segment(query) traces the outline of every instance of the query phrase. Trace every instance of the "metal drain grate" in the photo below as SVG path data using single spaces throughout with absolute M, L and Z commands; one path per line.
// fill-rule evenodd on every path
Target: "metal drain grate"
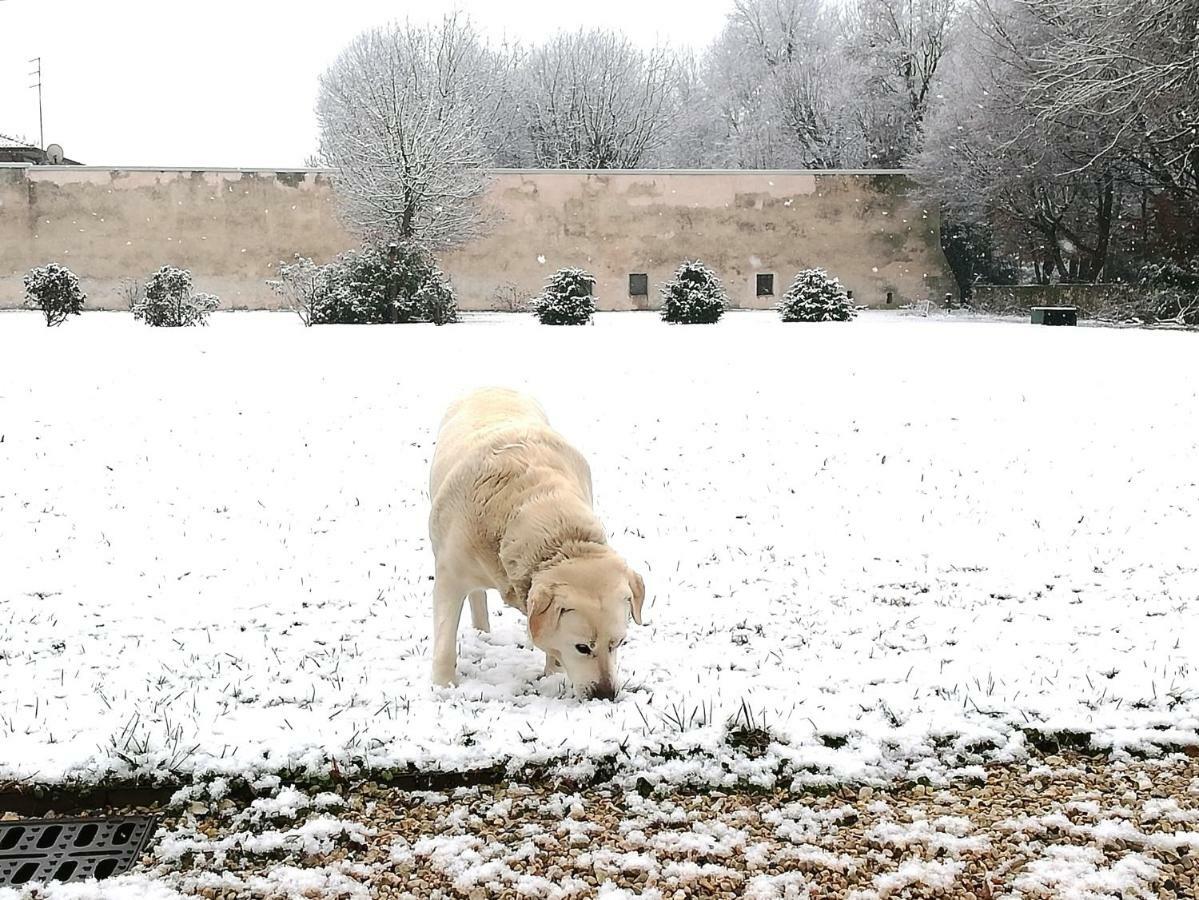
M 138 859 L 158 825 L 157 816 L 129 816 L 114 818 L 70 819 L 31 819 L 0 823 L 0 887 L 21 885 L 31 882 L 74 882 L 91 878 L 102 879 L 125 873 Z

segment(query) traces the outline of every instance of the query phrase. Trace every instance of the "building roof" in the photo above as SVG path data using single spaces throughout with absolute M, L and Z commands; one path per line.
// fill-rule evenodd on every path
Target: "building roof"
M 0 149 L 36 149 L 29 142 L 22 140 L 0 133 Z
M 28 141 L 16 138 L 0 133 L 0 165 L 27 164 L 42 166 L 50 162 L 48 148 L 44 149 L 32 144 Z M 70 166 L 79 166 L 78 161 L 63 157 L 60 164 Z M 52 143 L 49 147 L 57 147 Z

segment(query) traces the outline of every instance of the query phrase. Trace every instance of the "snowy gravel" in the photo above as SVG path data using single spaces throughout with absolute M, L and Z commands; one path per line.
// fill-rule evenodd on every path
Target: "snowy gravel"
M 304 328 L 289 314 L 217 314 L 210 329 L 156 332 L 121 314 L 90 313 L 51 331 L 32 313 L 0 314 L 0 779 L 95 780 L 165 771 L 245 776 L 337 764 L 445 768 L 569 759 L 584 767 L 606 753 L 653 781 L 768 779 L 780 768 L 803 778 L 872 781 L 903 773 L 942 778 L 949 770 L 1023 754 L 1026 730 L 1085 732 L 1100 746 L 1197 743 L 1199 644 L 1199 334 L 1067 328 L 867 314 L 851 324 L 781 326 L 770 314 L 734 313 L 716 327 L 667 327 L 648 314 L 605 314 L 593 328 L 549 329 L 522 317 L 476 317 L 457 327 Z M 517 614 L 494 604 L 490 637 L 462 628 L 462 686 L 437 692 L 428 685 L 430 556 L 425 537 L 427 467 L 438 417 L 457 392 L 489 382 L 529 389 L 593 463 L 599 510 L 617 547 L 647 576 L 647 628 L 631 630 L 622 668 L 630 683 L 617 703 L 581 703 L 565 696 L 561 676 L 543 679 Z M 781 741 L 756 760 L 728 756 L 725 724 L 744 709 Z
M 319 898 L 394 900 L 624 898 L 628 900 L 732 900 L 738 898 L 825 900 L 1050 900 L 1173 900 L 1197 896 L 1199 874 L 1199 758 L 1182 755 L 1139 759 L 1069 753 L 986 767 L 986 783 L 958 782 L 943 790 L 915 784 L 834 788 L 823 792 L 688 790 L 669 788 L 647 796 L 607 784 L 591 788 L 543 783 L 464 787 L 442 792 L 408 792 L 370 782 L 338 785 L 341 792 L 308 796 L 292 787 L 266 787 L 261 797 L 226 797 L 219 783 L 182 788 L 165 808 L 157 839 L 131 874 L 92 885 L 47 885 L 0 891 L 0 900 L 139 900 L 146 897 L 202 897 L 211 900 L 309 900 Z

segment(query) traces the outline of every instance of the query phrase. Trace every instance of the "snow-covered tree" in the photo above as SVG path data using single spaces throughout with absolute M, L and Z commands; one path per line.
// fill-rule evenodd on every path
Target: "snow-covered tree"
M 81 314 L 87 295 L 81 290 L 77 276 L 66 267 L 56 263 L 50 263 L 29 271 L 23 278 L 27 304 L 43 312 L 48 327 L 62 324 L 69 316 Z
M 1083 5 L 1070 0 L 1019 0 L 1023 13 L 1043 31 L 1044 37 L 1026 99 L 1041 123 L 1071 129 L 1080 121 L 1096 122 L 1111 138 L 1087 163 L 1097 164 L 1116 158 L 1130 161 L 1151 184 L 1199 200 L 1199 0 L 1094 0 Z
M 1117 200 L 1113 214 L 1118 229 L 1112 240 L 1122 242 L 1143 280 L 1159 284 L 1164 294 L 1173 295 L 1182 283 L 1199 290 L 1199 0 L 1148 0 L 1136 3 L 1108 0 L 1076 5 L 1059 0 L 1019 0 L 1022 13 L 1043 35 L 1021 99 L 1036 118 L 1029 130 L 1039 134 L 1063 135 L 1080 144 L 1070 156 L 1070 175 L 1115 181 Z M 1121 222 L 1119 193 L 1128 194 L 1127 217 Z M 1091 135 L 1093 141 L 1079 142 L 1079 134 Z
M 738 167 L 833 167 L 858 165 L 863 152 L 860 123 L 854 119 L 855 89 L 844 50 L 838 41 L 837 21 L 832 7 L 819 0 L 736 0 L 724 30 L 706 57 L 705 76 L 719 112 L 723 137 L 718 163 Z
M 1117 172 L 1109 165 L 1083 170 L 1078 165 L 1110 138 L 1096 123 L 1076 122 L 1070 127 L 1039 126 L 1027 99 L 1048 34 L 1019 0 L 978 0 L 973 8 L 973 28 L 951 60 L 952 74 L 942 86 L 943 99 L 928 120 L 923 148 L 915 160 L 916 173 L 931 198 L 939 202 L 953 221 L 990 225 L 1003 248 L 1028 262 L 1037 281 L 1095 281 L 1104 275 L 1121 198 Z
M 897 167 L 918 148 L 921 127 L 928 110 L 939 68 L 949 40 L 959 0 L 857 0 L 848 9 L 844 18 L 844 39 L 858 71 L 857 81 L 866 88 L 856 105 L 861 119 L 868 157 L 872 165 Z
M 434 251 L 474 237 L 482 223 L 479 201 L 487 184 L 486 167 L 492 162 L 504 118 L 498 113 L 508 99 L 510 58 L 486 48 L 468 19 L 450 14 L 437 26 L 421 27 L 401 22 L 370 30 L 356 37 L 321 78 L 317 112 L 320 134 L 318 159 L 334 169 L 334 181 L 348 223 L 366 240 L 379 243 L 415 241 Z
M 728 298 L 720 279 L 708 268 L 698 261 L 686 261 L 679 266 L 671 280 L 665 283 L 661 289 L 663 320 L 671 323 L 705 324 L 718 322 L 728 305 Z
M 530 308 L 542 324 L 553 325 L 581 325 L 589 323 L 596 309 L 595 299 L 592 294 L 594 278 L 590 273 L 578 268 L 562 268 L 552 275 L 542 293 L 531 301 Z
M 619 32 L 596 29 L 559 33 L 527 54 L 522 67 L 519 96 L 521 122 L 527 137 L 532 165 L 550 168 L 634 168 L 646 163 L 671 135 L 675 110 L 672 102 L 677 68 L 673 55 L 665 47 L 644 51 Z
M 847 321 L 855 317 L 855 308 L 845 289 L 837 278 L 831 276 L 823 269 L 814 268 L 800 271 L 781 299 L 777 307 L 783 322 L 804 322 Z
M 674 126 L 666 136 L 664 145 L 657 155 L 657 160 L 660 164 L 675 168 L 700 169 L 717 165 L 728 165 L 724 158 L 726 135 L 723 128 L 718 100 L 706 76 L 704 58 L 691 50 L 676 55 L 676 77 L 674 81 L 671 105 L 674 111 Z

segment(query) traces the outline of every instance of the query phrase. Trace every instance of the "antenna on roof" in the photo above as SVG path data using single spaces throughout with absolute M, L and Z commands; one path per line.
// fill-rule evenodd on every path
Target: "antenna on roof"
M 52 143 L 46 149 L 45 153 L 47 165 L 62 165 L 64 161 L 65 157 L 63 149 L 58 143 Z
M 36 76 L 37 82 L 29 87 L 38 91 L 39 121 L 39 149 L 45 151 L 43 113 L 42 102 L 42 60 L 40 56 L 28 61 L 36 64 L 36 70 L 30 73 L 31 77 Z

